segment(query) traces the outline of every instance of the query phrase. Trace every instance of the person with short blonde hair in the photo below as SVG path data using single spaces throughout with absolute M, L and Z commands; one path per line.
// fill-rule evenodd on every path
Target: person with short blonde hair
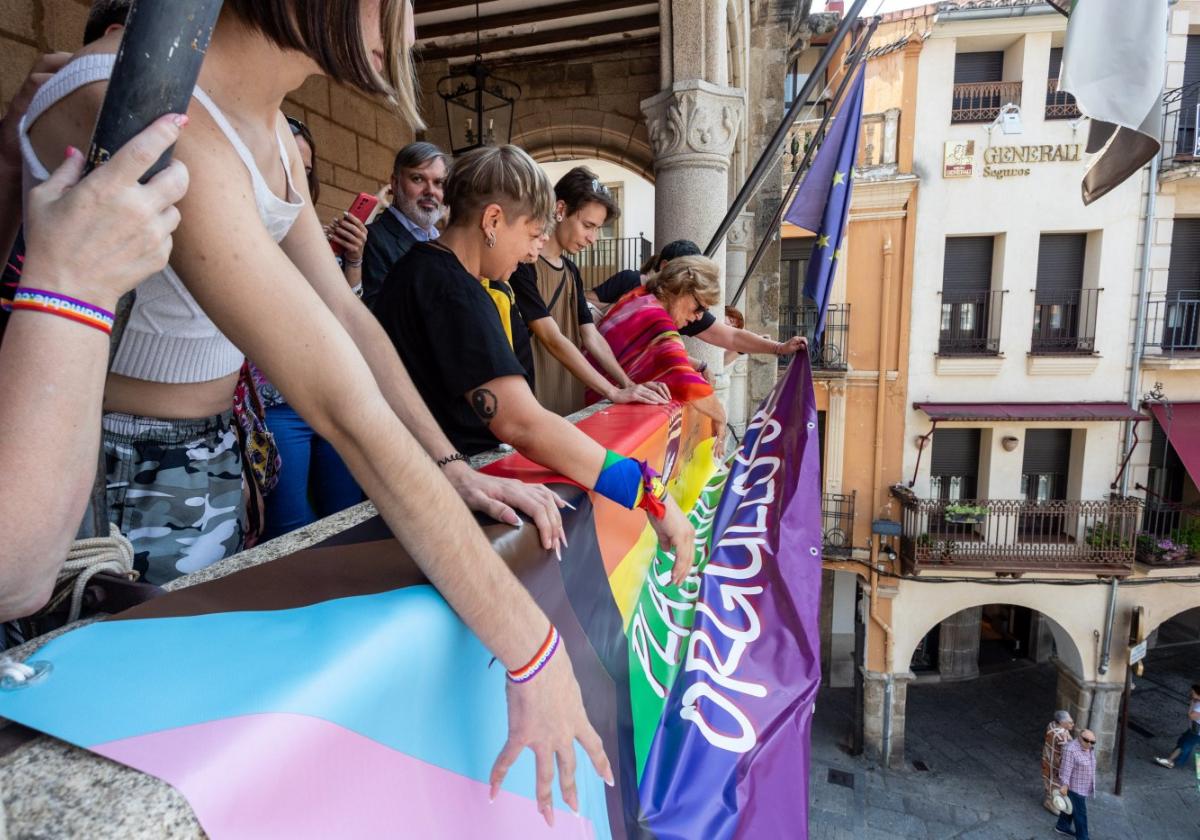
M 446 186 L 452 221 L 437 241 L 418 244 L 391 272 L 374 310 L 407 366 L 421 394 L 451 440 L 465 453 L 479 453 L 505 442 L 530 459 L 628 508 L 643 507 L 662 544 L 675 548 L 674 580 L 680 584 L 691 570 L 695 533 L 675 502 L 651 480 L 644 465 L 603 448 L 570 423 L 537 402 L 526 381 L 524 368 L 516 357 L 501 300 L 492 293 L 495 283 L 505 281 L 542 243 L 553 201 L 548 180 L 534 161 L 516 146 L 476 148 L 455 160 Z
M 704 256 L 682 256 L 671 260 L 613 305 L 598 324 L 598 329 L 611 348 L 619 364 L 637 382 L 658 381 L 667 386 L 673 399 L 691 404 L 712 420 L 718 458 L 722 455 L 726 424 L 725 412 L 711 385 L 690 360 L 679 331 L 704 317 L 708 309 L 717 305 L 721 298 L 719 266 Z

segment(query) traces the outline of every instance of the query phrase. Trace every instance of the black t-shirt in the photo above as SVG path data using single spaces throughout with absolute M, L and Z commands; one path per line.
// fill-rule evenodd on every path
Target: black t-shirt
M 596 287 L 592 291 L 600 302 L 606 304 L 614 303 L 630 291 L 641 285 L 641 273 L 633 269 L 618 272 Z
M 684 326 L 679 331 L 681 335 L 691 337 L 696 337 L 713 326 L 716 322 L 716 318 L 710 310 L 705 310 L 704 314 L 699 319 L 692 323 Z
M 510 277 L 508 281 L 516 296 L 517 304 L 526 323 L 530 324 L 542 318 L 551 317 L 548 302 L 542 296 L 539 290 L 537 280 L 537 268 L 532 264 L 522 263 Z M 564 256 L 563 262 L 568 275 L 568 281 L 575 283 L 577 303 L 576 310 L 579 325 L 594 323 L 584 293 L 581 275 L 574 263 Z M 540 257 L 538 259 L 553 268 L 549 262 Z
M 500 443 L 467 402 L 466 395 L 483 384 L 502 376 L 526 376 L 525 370 L 510 345 L 493 302 L 479 280 L 466 271 L 455 256 L 440 246 L 421 242 L 390 270 L 373 310 L 398 351 L 424 401 L 453 445 L 464 454 L 473 455 L 496 447 Z

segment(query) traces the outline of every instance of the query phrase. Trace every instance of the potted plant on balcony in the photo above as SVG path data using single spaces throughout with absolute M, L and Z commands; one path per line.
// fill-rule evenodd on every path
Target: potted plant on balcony
M 964 504 L 955 503 L 947 505 L 944 509 L 945 520 L 952 524 L 982 524 L 988 512 L 986 507 Z

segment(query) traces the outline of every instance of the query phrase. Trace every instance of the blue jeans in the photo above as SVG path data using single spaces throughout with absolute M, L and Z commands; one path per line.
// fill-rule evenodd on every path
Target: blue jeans
M 266 409 L 266 424 L 275 437 L 281 458 L 281 468 L 278 484 L 265 499 L 266 509 L 264 540 L 284 534 L 363 501 L 363 494 L 346 466 L 330 444 L 316 434 L 312 429 L 290 406 L 284 404 Z
M 1073 813 L 1069 816 L 1064 813 L 1058 816 L 1057 829 L 1073 833 L 1077 840 L 1089 840 L 1087 813 L 1087 801 L 1085 797 L 1072 791 L 1068 791 L 1068 796 L 1072 804 Z
M 1200 735 L 1195 734 L 1189 729 L 1180 736 L 1176 744 L 1176 748 L 1180 751 L 1175 763 L 1175 767 L 1188 767 L 1192 754 L 1196 747 L 1200 745 Z

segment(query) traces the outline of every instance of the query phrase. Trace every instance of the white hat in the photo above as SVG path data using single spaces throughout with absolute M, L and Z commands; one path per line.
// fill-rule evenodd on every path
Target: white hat
M 1061 814 L 1072 815 L 1073 807 L 1071 799 L 1057 790 L 1053 793 L 1051 801 L 1054 811 Z

